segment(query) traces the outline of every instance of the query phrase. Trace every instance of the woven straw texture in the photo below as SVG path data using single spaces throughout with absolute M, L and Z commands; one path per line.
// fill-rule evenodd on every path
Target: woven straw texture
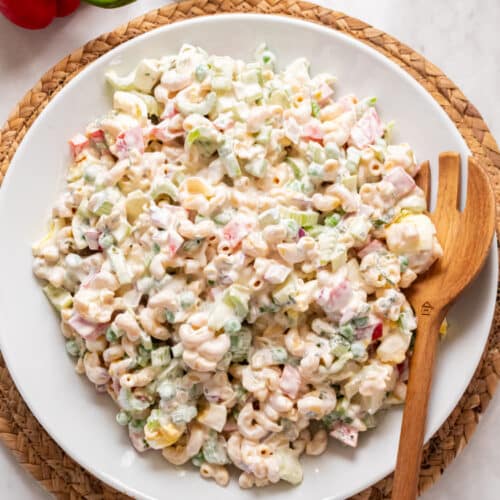
M 46 73 L 15 108 L 0 134 L 0 183 L 8 168 L 9 163 L 25 133 L 53 96 L 72 78 L 89 63 L 125 41 L 163 25 L 189 18 L 224 12 L 256 12 L 292 16 L 321 24 L 349 35 L 372 47 L 396 63 L 406 71 L 430 93 L 454 122 L 470 148 L 489 173 L 495 192 L 498 210 L 500 206 L 500 154 L 495 141 L 479 113 L 456 86 L 439 69 L 413 50 L 383 32 L 347 15 L 297 0 L 188 0 L 150 12 L 90 42 L 64 59 Z M 14 385 L 0 355 L 0 437 L 25 469 L 50 492 L 58 498 L 69 499 L 116 499 L 127 498 L 99 481 L 68 457 L 49 436 L 30 412 Z M 419 482 L 421 492 L 438 480 L 445 468 L 465 446 L 472 435 L 496 388 L 500 374 L 500 309 L 497 302 L 494 323 L 484 355 L 471 382 L 456 408 L 425 448 Z M 392 477 L 388 477 L 355 496 L 356 500 L 382 499 L 390 497 Z

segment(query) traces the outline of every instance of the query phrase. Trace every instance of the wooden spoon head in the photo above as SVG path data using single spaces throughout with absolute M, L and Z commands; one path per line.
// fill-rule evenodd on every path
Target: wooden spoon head
M 439 156 L 439 185 L 436 209 L 430 215 L 436 227 L 438 239 L 443 249 L 443 255 L 425 274 L 420 277 L 408 291 L 409 300 L 418 312 L 423 307 L 444 308 L 452 303 L 466 286 L 473 280 L 480 270 L 488 254 L 495 228 L 495 201 L 493 191 L 487 175 L 471 156 L 468 161 L 468 174 L 467 197 L 464 212 L 459 211 L 460 189 L 460 157 L 458 153 L 446 152 Z M 418 181 L 420 186 L 429 196 L 430 171 L 428 162 L 422 166 Z

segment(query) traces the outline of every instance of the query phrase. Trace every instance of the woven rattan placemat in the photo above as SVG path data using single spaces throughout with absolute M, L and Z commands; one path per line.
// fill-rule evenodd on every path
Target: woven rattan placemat
M 500 153 L 489 129 L 476 109 L 455 85 L 439 69 L 413 50 L 383 32 L 349 16 L 307 3 L 294 0 L 189 0 L 153 11 L 90 42 L 64 59 L 46 73 L 26 95 L 11 114 L 0 135 L 0 183 L 8 168 L 9 163 L 25 133 L 53 96 L 73 77 L 88 64 L 123 42 L 160 26 L 194 17 L 224 12 L 255 12 L 287 15 L 315 22 L 350 35 L 375 49 L 404 69 L 430 93 L 454 122 L 470 148 L 487 170 L 494 186 L 498 209 L 500 205 Z M 50 492 L 59 498 L 76 499 L 126 498 L 95 478 L 66 455 L 40 425 L 31 413 L 17 390 L 0 355 L 0 437 L 25 469 Z M 465 446 L 473 433 L 495 390 L 500 376 L 500 309 L 497 302 L 494 322 L 486 350 L 472 381 L 455 409 L 424 450 L 420 481 L 421 492 L 439 479 L 444 469 Z M 389 498 L 393 478 L 389 476 L 356 496 L 360 500 Z

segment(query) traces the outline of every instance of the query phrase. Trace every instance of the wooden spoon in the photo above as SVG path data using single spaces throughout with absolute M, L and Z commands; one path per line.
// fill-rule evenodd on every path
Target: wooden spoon
M 411 360 L 410 373 L 399 444 L 398 456 L 392 491 L 392 500 L 413 500 L 417 496 L 423 441 L 433 368 L 440 326 L 451 304 L 479 272 L 488 254 L 494 232 L 495 222 L 495 201 L 493 192 L 486 174 L 471 157 L 468 162 L 468 181 L 466 207 L 463 212 L 459 212 L 460 182 L 460 157 L 458 153 L 444 151 L 439 158 L 439 184 L 436 209 L 430 216 L 437 229 L 437 235 L 445 254 L 408 290 L 407 297 L 414 309 L 418 322 L 413 355 Z M 418 182 L 429 199 L 430 187 L 430 164 L 426 162 L 421 169 Z

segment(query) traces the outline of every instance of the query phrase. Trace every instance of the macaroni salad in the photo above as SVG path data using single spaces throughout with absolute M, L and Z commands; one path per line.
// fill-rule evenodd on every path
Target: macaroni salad
M 409 144 L 390 144 L 391 125 L 381 122 L 374 98 L 334 97 L 335 78 L 325 72 L 310 77 L 308 60 L 299 57 L 280 72 L 275 70 L 275 55 L 264 46 L 258 48 L 254 63 L 211 55 L 196 46 L 184 45 L 177 55 L 143 60 L 130 75 L 106 74 L 113 91 L 113 109 L 70 140 L 72 161 L 67 173 L 67 185 L 54 206 L 49 234 L 33 246 L 35 276 L 45 281 L 44 291 L 60 315 L 68 353 L 75 358 L 77 372 L 86 375 L 99 391 L 107 392 L 120 408 L 116 421 L 127 428 L 132 444 L 139 452 L 156 448 L 175 466 L 191 461 L 205 478 L 227 485 L 229 463 L 240 470 L 240 487 L 262 486 L 284 480 L 296 485 L 302 481 L 301 454 L 318 455 L 326 451 L 328 436 L 355 448 L 359 433 L 376 426 L 376 412 L 405 400 L 408 356 L 416 320 L 403 291 L 442 254 L 435 229 L 427 215 L 425 195 L 412 179 L 419 170 Z

